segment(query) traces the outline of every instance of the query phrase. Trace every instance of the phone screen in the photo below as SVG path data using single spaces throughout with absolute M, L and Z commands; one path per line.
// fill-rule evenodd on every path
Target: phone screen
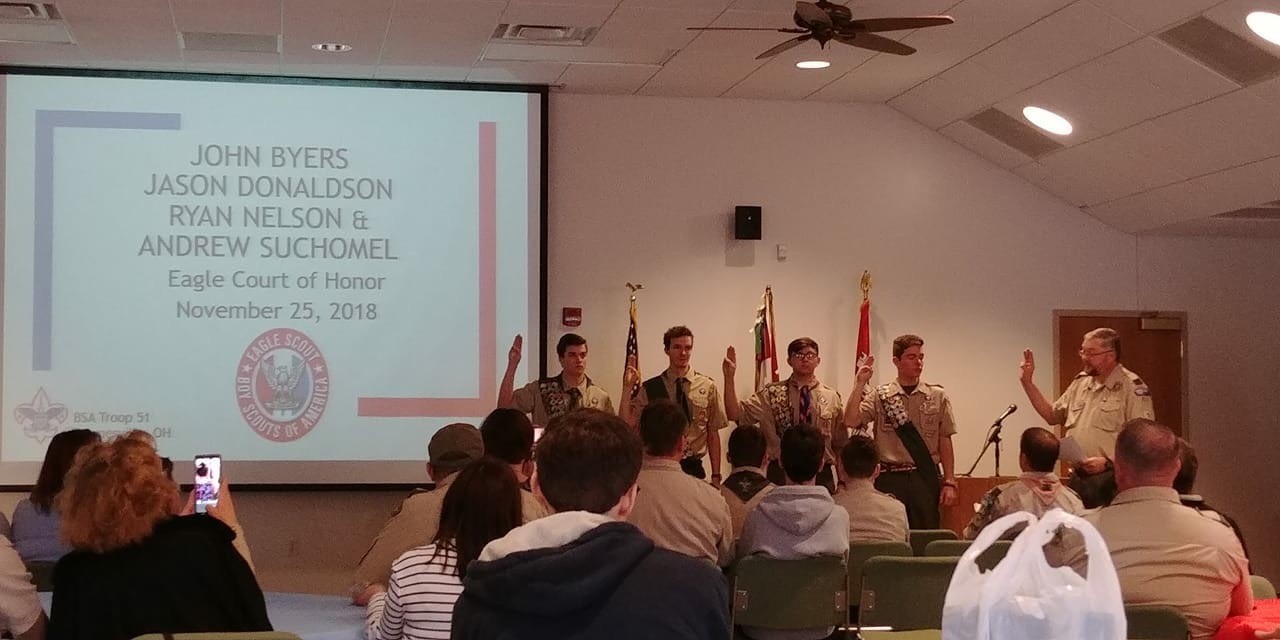
M 539 427 L 534 427 L 534 438 L 533 440 L 535 444 L 539 441 L 543 434 L 545 428 Z
M 221 457 L 217 454 L 197 455 L 194 460 L 194 475 L 195 509 L 196 513 L 205 513 L 210 505 L 217 505 L 221 486 Z

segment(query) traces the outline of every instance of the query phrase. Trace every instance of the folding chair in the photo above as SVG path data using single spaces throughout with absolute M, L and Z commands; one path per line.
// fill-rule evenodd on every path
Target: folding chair
M 748 556 L 738 561 L 731 570 L 733 604 L 731 614 L 732 624 L 773 629 L 804 629 L 820 627 L 837 627 L 845 624 L 848 602 L 846 565 L 843 557 L 821 557 L 797 560 L 780 560 L 759 556 Z
M 924 556 L 929 557 L 941 557 L 952 556 L 959 557 L 968 549 L 973 541 L 961 540 L 936 540 L 926 544 Z M 982 571 L 986 571 L 995 567 L 1007 554 L 1012 544 L 1010 540 L 998 540 L 978 557 L 977 564 Z
M 909 531 L 910 544 L 913 550 L 913 554 L 917 556 L 924 556 L 926 546 L 931 542 L 937 540 L 957 540 L 958 536 L 955 532 L 947 529 L 914 529 Z
M 1161 605 L 1132 605 L 1124 607 L 1127 621 L 1127 639 L 1132 640 L 1187 640 L 1190 636 L 1189 624 L 1185 616 L 1175 607 Z
M 943 606 L 952 575 L 959 561 L 957 557 L 881 557 L 870 558 L 862 567 L 862 592 L 859 615 L 860 624 L 867 626 L 890 626 L 896 631 L 930 629 L 941 629 Z

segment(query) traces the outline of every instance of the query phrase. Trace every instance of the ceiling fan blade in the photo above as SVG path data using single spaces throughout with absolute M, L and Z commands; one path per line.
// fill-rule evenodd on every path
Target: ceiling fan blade
M 916 49 L 893 39 L 869 33 L 860 33 L 855 36 L 851 35 L 836 35 L 833 39 L 844 44 L 875 51 L 899 55 L 910 55 L 916 52 Z
M 832 21 L 828 13 L 816 4 L 809 2 L 797 1 L 795 12 L 808 27 L 812 29 L 824 26 L 828 28 L 832 26 Z
M 800 34 L 808 33 L 808 30 L 793 28 L 765 28 L 711 27 L 689 27 L 685 30 L 708 31 L 763 31 Z
M 760 54 L 755 58 L 758 60 L 769 58 L 790 49 L 811 39 L 814 36 L 806 34 L 788 40 Z
M 856 20 L 851 21 L 850 25 L 851 29 L 860 32 L 881 32 L 914 29 L 946 25 L 954 23 L 954 19 L 949 16 L 918 16 L 916 17 L 879 18 Z

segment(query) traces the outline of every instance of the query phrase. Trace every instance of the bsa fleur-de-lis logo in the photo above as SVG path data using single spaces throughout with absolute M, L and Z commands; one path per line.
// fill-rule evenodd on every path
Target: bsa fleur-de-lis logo
M 68 416 L 68 411 L 65 405 L 51 401 L 43 388 L 39 388 L 31 402 L 18 405 L 14 411 L 15 420 L 23 427 L 25 435 L 35 439 L 40 443 L 58 433 L 61 429 Z

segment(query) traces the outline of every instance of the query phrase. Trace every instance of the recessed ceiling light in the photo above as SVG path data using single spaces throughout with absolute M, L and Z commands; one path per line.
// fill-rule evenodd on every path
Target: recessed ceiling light
M 807 61 L 801 61 L 796 63 L 796 67 L 802 69 L 821 69 L 829 67 L 831 63 L 827 61 L 819 60 L 811 60 Z
M 1274 44 L 1280 45 L 1280 15 L 1274 13 L 1262 11 L 1257 11 L 1249 14 L 1246 19 L 1246 23 L 1256 34 Z
M 348 52 L 353 49 L 350 45 L 339 43 L 317 43 L 312 45 L 312 49 L 324 52 L 332 52 L 337 53 Z
M 1057 135 L 1068 135 L 1072 133 L 1073 127 L 1070 122 L 1060 115 L 1051 111 L 1036 106 L 1028 106 L 1023 109 L 1023 115 L 1034 125 L 1044 130 Z

